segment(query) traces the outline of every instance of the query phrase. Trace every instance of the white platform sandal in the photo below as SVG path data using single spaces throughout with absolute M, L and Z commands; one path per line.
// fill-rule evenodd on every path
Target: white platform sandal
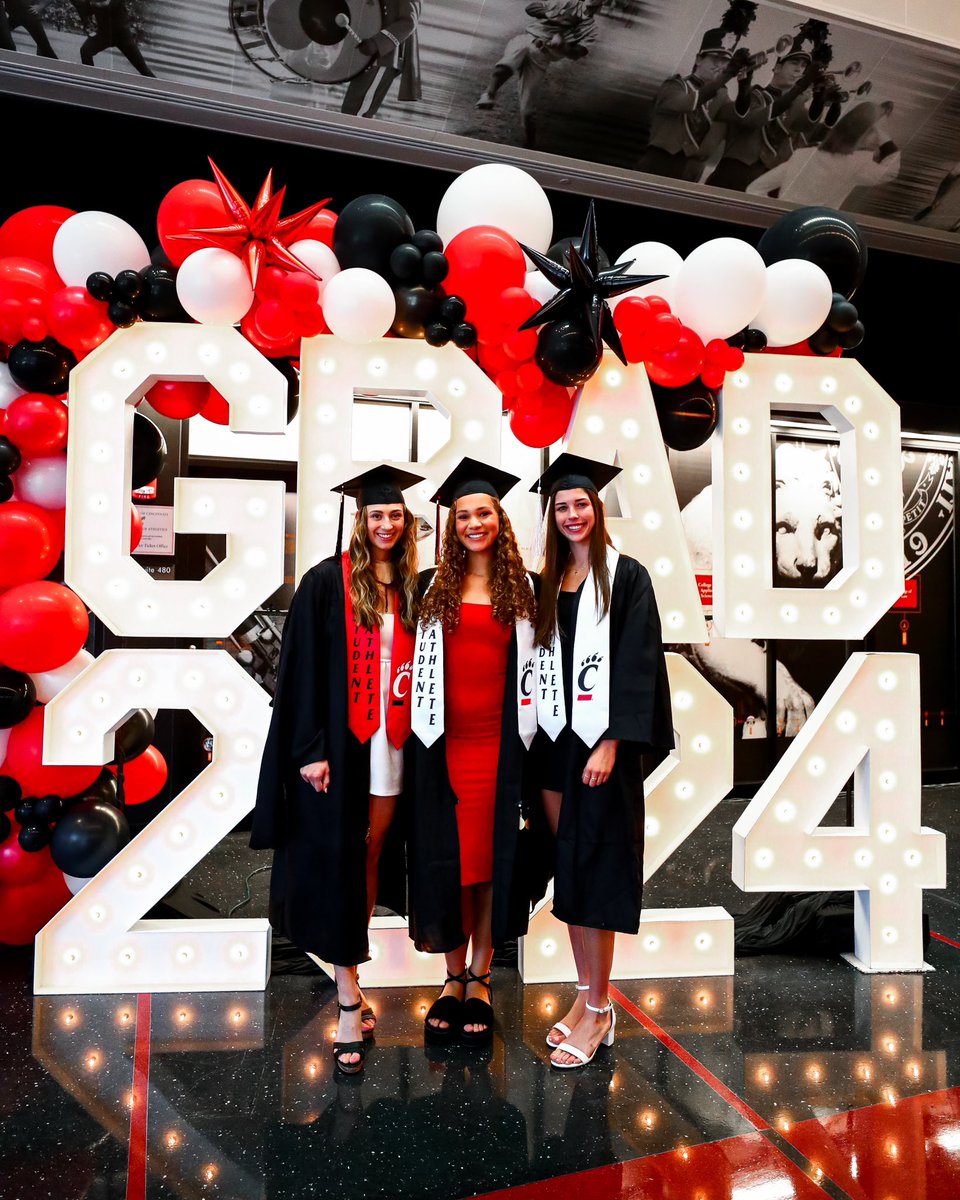
M 569 1037 L 571 1033 L 571 1029 L 563 1022 L 555 1022 L 549 1031 L 545 1039 L 546 1043 L 552 1050 L 558 1048 L 561 1043 L 551 1041 L 549 1035 L 554 1029 L 559 1030 L 562 1034 L 564 1039 Z M 581 992 L 589 990 L 589 984 L 582 984 L 578 983 L 574 986 L 576 991 Z
M 577 1069 L 590 1063 L 600 1045 L 611 1046 L 615 1039 L 616 1014 L 611 1003 L 608 998 L 607 1006 L 597 1008 L 587 1002 L 586 1007 L 592 1012 L 599 1014 L 611 1013 L 611 1024 L 609 1029 L 598 1045 L 593 1054 L 589 1055 L 578 1047 L 565 1041 L 553 1049 L 562 1050 L 580 1061 L 572 1063 L 559 1063 L 550 1058 L 550 1065 L 558 1069 Z

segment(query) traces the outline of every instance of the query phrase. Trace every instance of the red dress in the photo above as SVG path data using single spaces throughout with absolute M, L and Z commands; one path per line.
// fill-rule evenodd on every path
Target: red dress
M 460 848 L 461 886 L 491 881 L 493 870 L 493 829 L 508 651 L 514 630 L 495 621 L 490 605 L 461 603 L 458 627 L 444 633 L 444 727 L 448 776 L 457 801 L 457 819 Z

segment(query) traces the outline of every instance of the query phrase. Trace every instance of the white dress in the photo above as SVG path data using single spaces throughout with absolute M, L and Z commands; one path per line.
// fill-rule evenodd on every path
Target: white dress
M 369 790 L 371 795 L 392 796 L 400 794 L 403 786 L 403 751 L 393 746 L 387 736 L 387 707 L 391 679 L 394 619 L 393 613 L 385 613 L 380 631 L 381 686 L 380 691 L 380 723 L 370 742 L 370 777 Z

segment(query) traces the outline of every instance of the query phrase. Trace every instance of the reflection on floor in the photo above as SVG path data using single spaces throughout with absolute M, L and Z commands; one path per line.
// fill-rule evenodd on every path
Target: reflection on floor
M 524 987 L 509 967 L 495 970 L 496 1037 L 487 1050 L 425 1048 L 421 1022 L 432 997 L 428 989 L 381 989 L 370 994 L 380 1021 L 363 1076 L 349 1081 L 335 1076 L 330 1048 L 336 1018 L 333 988 L 324 976 L 279 975 L 260 993 L 32 998 L 28 952 L 0 955 L 0 1195 L 18 1200 L 161 1200 L 205 1196 L 234 1200 L 392 1197 L 452 1200 L 473 1195 L 618 1200 L 952 1200 L 960 1194 L 960 1028 L 955 983 L 960 973 L 960 914 L 950 891 L 928 906 L 938 936 L 929 945 L 930 974 L 866 976 L 837 959 L 761 957 L 738 960 L 735 978 L 617 982 L 612 993 L 618 1008 L 617 1042 L 584 1071 L 551 1071 L 544 1034 L 573 997 L 571 985 Z

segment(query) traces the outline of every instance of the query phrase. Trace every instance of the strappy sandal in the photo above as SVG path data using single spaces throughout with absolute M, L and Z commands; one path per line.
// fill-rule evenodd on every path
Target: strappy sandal
M 332 1047 L 336 1069 L 344 1075 L 352 1076 L 358 1074 L 363 1070 L 366 1045 L 364 1040 L 348 1042 L 335 1042 Z M 338 1008 L 340 1012 L 354 1012 L 361 1008 L 363 1001 L 358 1001 L 354 1004 L 345 1006 L 340 1004 L 338 999 Z M 359 1054 L 359 1061 L 355 1063 L 343 1063 L 340 1056 L 353 1053 Z
M 582 1049 L 566 1041 L 553 1048 L 564 1052 L 578 1060 L 572 1063 L 558 1063 L 551 1057 L 550 1062 L 552 1066 L 558 1069 L 578 1069 L 592 1062 L 600 1046 L 612 1046 L 615 1039 L 616 1014 L 609 999 L 607 1005 L 603 1007 L 596 1007 L 587 1002 L 586 1008 L 596 1014 L 611 1013 L 611 1023 L 610 1028 L 598 1044 L 593 1053 L 589 1055 Z
M 561 1032 L 563 1039 L 569 1038 L 572 1031 L 564 1022 L 558 1021 L 553 1024 L 547 1034 L 545 1040 L 547 1045 L 552 1049 L 556 1049 L 560 1046 L 561 1042 L 554 1042 L 550 1040 L 550 1034 L 555 1029 Z M 575 990 L 579 992 L 589 991 L 589 984 L 584 984 L 576 983 Z
M 494 1012 L 490 1003 L 474 996 L 464 1001 L 460 1022 L 460 1036 L 464 1045 L 480 1045 L 492 1040 Z M 492 998 L 492 988 L 489 971 L 482 975 L 477 975 L 468 967 L 468 982 L 477 982 L 485 986 Z M 471 1025 L 484 1025 L 487 1027 L 480 1031 L 468 1031 L 464 1026 Z
M 363 1029 L 363 1038 L 368 1041 L 374 1038 L 377 1021 L 377 1015 L 374 1010 L 370 1005 L 365 1005 L 361 1010 L 361 1021 L 372 1021 L 373 1025 L 368 1029 Z M 360 987 L 359 973 L 356 980 L 358 988 Z M 361 992 L 361 1003 L 363 999 Z
M 424 1019 L 424 1034 L 426 1040 L 436 1043 L 448 1043 L 457 1035 L 464 1001 L 451 995 L 441 995 L 431 1006 Z M 468 972 L 465 970 L 457 975 L 446 975 L 445 985 L 452 982 L 466 985 Z M 430 1020 L 447 1021 L 446 1027 L 431 1025 Z

